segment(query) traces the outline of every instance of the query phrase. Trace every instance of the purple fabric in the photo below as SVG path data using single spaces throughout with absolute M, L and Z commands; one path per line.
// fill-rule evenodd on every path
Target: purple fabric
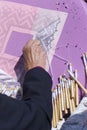
M 20 57 L 22 54 L 22 49 L 23 47 L 26 43 L 26 41 L 29 41 L 27 40 L 32 39 L 32 35 L 23 33 L 15 32 L 16 31 L 12 32 L 12 33 L 8 42 L 5 52 L 14 56 L 16 56 Z M 14 39 L 16 40 L 13 40 Z

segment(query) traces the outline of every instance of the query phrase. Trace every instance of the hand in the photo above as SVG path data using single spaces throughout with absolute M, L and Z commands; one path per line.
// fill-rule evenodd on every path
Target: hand
M 39 66 L 45 69 L 46 65 L 46 54 L 44 49 L 43 49 L 39 40 L 31 40 L 24 46 L 23 50 L 23 54 L 25 62 L 26 69 L 29 70 L 35 67 Z

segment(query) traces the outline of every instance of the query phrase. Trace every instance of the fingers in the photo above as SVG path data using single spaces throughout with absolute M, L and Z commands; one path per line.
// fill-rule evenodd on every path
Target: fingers
M 31 40 L 27 42 L 25 46 L 25 47 L 29 47 L 28 48 L 35 45 L 35 46 L 40 45 L 40 41 L 38 40 Z
M 45 68 L 46 60 L 46 54 L 42 46 L 40 41 L 38 40 L 31 40 L 28 42 L 27 43 L 24 47 L 23 49 L 23 53 L 25 61 L 26 66 L 29 66 L 26 68 L 32 68 L 36 66 L 40 66 Z
M 41 44 L 39 40 L 31 40 L 27 42 L 23 49 L 23 53 L 25 50 L 29 50 L 33 48 L 34 49 L 36 49 L 36 47 L 39 48 L 41 48 Z
M 27 42 L 23 48 L 23 53 L 24 51 L 29 49 L 33 42 L 33 40 L 29 40 L 31 41 Z
M 23 52 L 26 51 L 26 50 L 31 52 L 31 49 L 33 53 L 34 51 L 39 52 L 44 51 L 45 52 L 42 46 L 40 41 L 38 40 L 31 40 L 27 42 L 23 49 Z

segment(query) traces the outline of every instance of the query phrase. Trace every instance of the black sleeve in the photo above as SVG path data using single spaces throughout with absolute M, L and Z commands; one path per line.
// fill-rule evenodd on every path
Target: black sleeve
M 23 88 L 23 100 L 21 101 L 19 101 L 15 99 L 13 99 L 4 95 L 0 94 L 0 130 L 51 130 L 52 109 L 52 95 L 51 91 L 52 83 L 51 77 L 49 75 L 44 69 L 40 68 L 35 68 L 33 69 L 28 71 L 25 76 Z

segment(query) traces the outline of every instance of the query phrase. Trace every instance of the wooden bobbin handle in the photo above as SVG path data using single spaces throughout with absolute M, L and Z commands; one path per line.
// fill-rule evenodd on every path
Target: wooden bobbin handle
M 72 73 L 68 70 L 68 72 L 70 75 L 75 81 L 79 86 L 85 93 L 86 95 L 87 93 L 87 89 L 75 78 Z

